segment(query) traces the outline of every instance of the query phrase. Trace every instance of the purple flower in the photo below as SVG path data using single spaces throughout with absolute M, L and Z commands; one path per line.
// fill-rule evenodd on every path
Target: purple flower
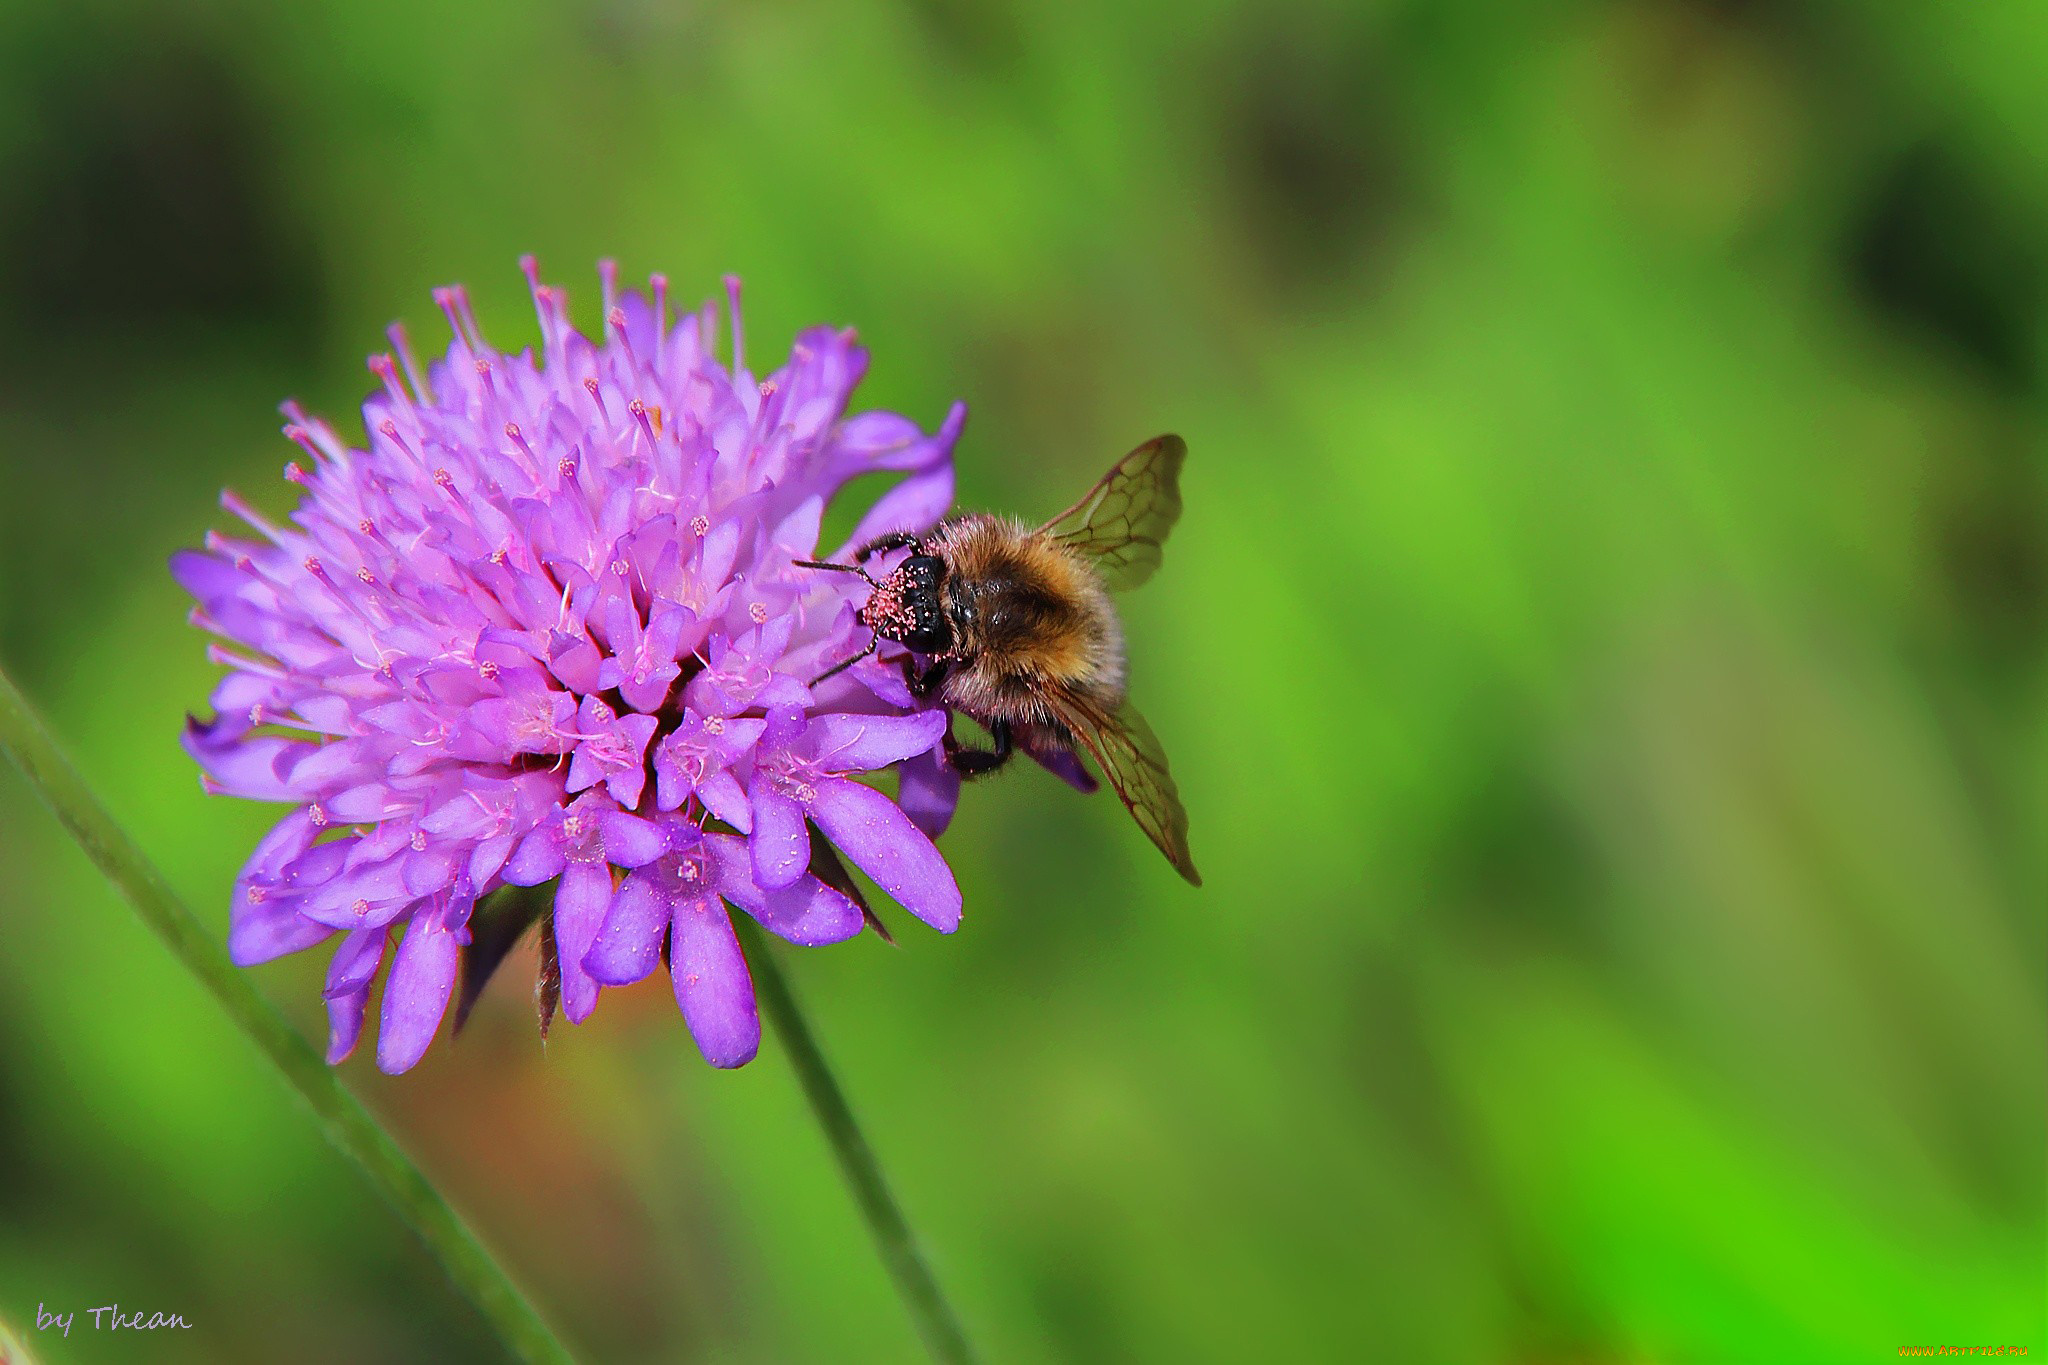
M 787 887 L 801 878 L 811 863 L 809 825 L 814 822 L 848 857 L 909 911 L 943 933 L 958 926 L 962 899 L 949 869 L 925 833 L 897 805 L 873 789 L 847 778 L 927 753 L 940 744 L 947 726 L 943 711 L 904 716 L 808 715 L 792 707 L 772 710 L 755 750 L 748 786 L 752 864 L 756 882 L 764 888 Z
M 655 715 L 636 714 L 618 715 L 600 696 L 585 696 L 577 712 L 582 734 L 568 773 L 567 792 L 576 793 L 603 782 L 616 802 L 629 809 L 638 806 L 646 778 L 645 751 L 659 723 Z
M 521 843 L 503 872 L 506 882 L 523 887 L 557 882 L 554 913 L 564 1012 L 572 1023 L 581 1023 L 595 1007 L 598 985 L 581 967 L 614 894 L 612 867 L 636 868 L 659 857 L 665 844 L 661 834 L 651 823 L 624 812 L 594 792 L 550 813 Z
M 423 369 L 396 327 L 393 354 L 370 360 L 382 387 L 364 403 L 365 447 L 288 404 L 286 434 L 306 456 L 285 469 L 302 496 L 287 521 L 271 520 L 229 493 L 222 502 L 253 530 L 173 557 L 226 674 L 185 738 L 210 790 L 292 806 L 237 878 L 228 942 L 235 961 L 249 966 L 338 937 L 327 980 L 333 1062 L 357 1045 L 375 978 L 389 963 L 379 1018 L 378 1065 L 395 1073 L 416 1064 L 440 1026 L 471 940 L 471 921 L 501 887 L 554 883 L 549 918 L 566 1017 L 587 1019 L 603 987 L 641 979 L 666 955 L 685 1021 L 714 1065 L 741 1065 L 759 1044 L 751 984 L 725 906 L 734 905 L 795 944 L 830 944 L 860 931 L 861 908 L 810 874 L 814 828 L 922 920 L 948 932 L 959 922 L 959 889 L 928 836 L 942 830 L 958 791 L 940 750 L 944 713 L 919 706 L 887 666 L 870 661 L 814 690 L 805 682 L 863 644 L 840 578 L 791 566 L 815 556 L 825 505 L 852 478 L 883 470 L 904 475 L 861 520 L 854 537 L 929 527 L 951 504 L 959 405 L 934 434 L 893 413 L 846 413 L 868 358 L 849 333 L 820 327 L 800 334 L 787 364 L 757 381 L 740 355 L 737 285 L 731 281 L 732 362 L 715 357 L 716 308 L 671 320 L 665 281 L 622 295 L 606 265 L 603 336 L 583 337 L 527 260 L 541 344 L 509 355 L 483 342 L 460 288 L 436 294 L 455 336 L 444 357 Z M 902 764 L 904 807 L 852 778 Z
M 626 985 L 646 977 L 656 965 L 664 935 L 670 945 L 672 980 L 678 1004 L 702 1052 L 713 1065 L 732 1068 L 752 1059 L 758 1047 L 760 1030 L 750 978 L 725 906 L 730 901 L 787 941 L 808 946 L 838 942 L 857 934 L 865 923 L 857 905 L 807 873 L 785 887 L 770 891 L 758 887 L 745 840 L 725 834 L 705 834 L 691 821 L 668 818 L 662 824 L 667 851 L 630 874 L 621 885 L 583 962 L 590 975 L 603 984 Z
M 657 807 L 672 811 L 693 797 L 715 817 L 741 828 L 750 820 L 745 792 L 732 772 L 733 765 L 749 753 L 765 729 L 765 720 L 702 715 L 686 706 L 681 724 L 660 743 L 654 762 L 657 779 Z

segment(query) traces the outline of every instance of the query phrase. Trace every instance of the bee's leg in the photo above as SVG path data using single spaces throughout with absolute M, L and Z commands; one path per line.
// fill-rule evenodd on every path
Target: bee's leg
M 906 655 L 903 661 L 904 676 L 907 685 L 914 696 L 921 700 L 931 696 L 944 681 L 950 669 L 950 660 L 938 660 L 920 672 L 910 656 Z
M 853 557 L 856 562 L 862 562 L 873 555 L 896 549 L 907 548 L 922 551 L 921 538 L 904 532 L 887 533 L 870 540 L 854 551 Z
M 951 738 L 949 731 L 948 753 L 953 766 L 965 778 L 977 777 L 997 770 L 1007 762 L 1013 751 L 1011 726 L 1007 720 L 999 719 L 989 722 L 989 727 L 994 747 L 986 750 L 960 747 L 950 742 Z

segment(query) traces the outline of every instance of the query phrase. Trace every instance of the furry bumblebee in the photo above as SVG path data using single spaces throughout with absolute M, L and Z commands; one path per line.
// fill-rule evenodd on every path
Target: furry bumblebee
M 947 746 L 954 767 L 967 777 L 994 771 L 1018 748 L 1057 763 L 1082 748 L 1093 758 L 1145 833 L 1189 883 L 1200 884 L 1187 844 L 1187 818 L 1159 741 L 1127 698 L 1124 632 L 1109 593 L 1139 586 L 1159 567 L 1162 543 L 1182 511 L 1178 483 L 1187 448 L 1177 435 L 1150 440 L 1119 461 L 1078 502 L 1040 527 L 982 513 L 950 519 L 924 537 L 890 533 L 859 547 L 851 564 L 796 560 L 803 567 L 859 574 L 873 589 L 857 616 L 874 633 L 866 649 L 820 676 L 819 682 L 875 653 L 885 639 L 906 645 L 905 675 L 914 694 L 937 698 L 989 729 L 991 749 Z M 866 572 L 867 559 L 900 548 L 911 553 L 879 581 Z

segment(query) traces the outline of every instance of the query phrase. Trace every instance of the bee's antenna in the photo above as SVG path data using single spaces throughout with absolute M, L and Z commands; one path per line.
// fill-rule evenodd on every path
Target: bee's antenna
M 861 651 L 813 679 L 810 685 L 815 686 L 837 675 L 876 652 L 880 642 L 881 636 L 877 632 L 872 634 L 868 645 Z M 824 561 L 804 560 L 791 560 L 793 566 L 855 574 L 859 576 L 872 587 L 879 587 L 863 567 Z
M 791 560 L 793 566 L 857 574 L 872 586 L 878 586 L 862 566 L 807 560 Z
M 814 687 L 844 671 L 856 663 L 875 653 L 881 638 L 878 632 L 871 635 L 870 642 L 862 651 L 838 664 L 812 680 L 810 685 Z M 844 568 L 848 566 L 820 565 L 824 567 Z

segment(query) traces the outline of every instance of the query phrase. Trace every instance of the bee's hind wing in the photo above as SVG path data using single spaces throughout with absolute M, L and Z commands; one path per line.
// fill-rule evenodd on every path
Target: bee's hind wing
M 1160 742 L 1142 716 L 1126 701 L 1112 716 L 1076 694 L 1060 690 L 1049 698 L 1059 719 L 1092 756 L 1144 832 L 1191 885 L 1202 885 L 1188 846 L 1188 820 Z
M 1182 506 L 1178 479 L 1186 456 L 1186 444 L 1178 435 L 1163 435 L 1141 445 L 1113 466 L 1081 500 L 1039 529 L 1091 562 L 1107 586 L 1115 591 L 1135 588 L 1147 580 L 1160 565 L 1162 543 L 1179 517 Z

